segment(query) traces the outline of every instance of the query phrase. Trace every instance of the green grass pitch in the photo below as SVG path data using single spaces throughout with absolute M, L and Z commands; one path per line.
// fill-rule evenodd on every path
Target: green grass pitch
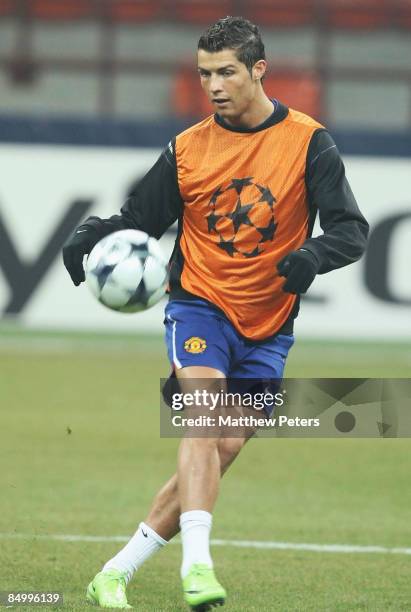
M 174 468 L 178 440 L 159 439 L 159 378 L 168 372 L 161 339 L 84 334 L 25 333 L 7 328 L 0 330 L 0 395 L 1 401 L 0 488 L 0 590 L 63 590 L 66 610 L 83 611 L 89 609 L 83 598 L 88 581 L 121 545 L 114 542 L 54 541 L 52 534 L 103 536 L 129 536 L 145 515 L 153 494 Z M 224 479 L 214 517 L 213 538 L 220 539 L 395 547 L 411 547 L 410 441 L 406 439 L 258 439 L 250 442 Z M 229 594 L 226 611 L 398 611 L 411 609 L 411 555 L 382 553 L 331 553 L 296 550 L 269 550 L 215 546 L 212 551 L 218 575 Z M 297 342 L 288 362 L 287 376 L 383 377 L 406 377 L 411 371 L 411 346 Z M 129 599 L 138 611 L 184 611 L 179 576 L 180 544 L 172 543 L 139 571 L 129 588 Z

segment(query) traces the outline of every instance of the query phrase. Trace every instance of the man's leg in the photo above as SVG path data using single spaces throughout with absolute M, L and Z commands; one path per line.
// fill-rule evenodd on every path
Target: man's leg
M 180 444 L 178 473 L 172 476 L 157 494 L 148 515 L 126 546 L 113 558 L 106 563 L 104 570 L 115 568 L 127 573 L 127 583 L 135 571 L 155 552 L 161 548 L 180 531 L 180 517 L 182 513 L 199 510 L 211 516 L 211 511 L 217 495 L 219 480 L 234 460 L 253 432 L 245 429 L 242 437 L 230 438 L 184 438 Z M 217 369 L 194 366 L 176 370 L 182 392 L 186 393 L 194 391 L 199 379 L 216 380 L 224 384 L 224 375 Z M 206 541 L 201 544 L 202 535 L 199 543 L 196 537 L 196 524 L 188 537 L 186 565 L 192 565 L 190 552 L 197 552 L 198 543 L 200 555 L 202 548 L 208 550 L 208 537 L 209 529 L 206 528 Z M 181 491 L 182 487 L 189 499 L 189 506 L 181 506 Z M 213 470 L 209 475 L 210 453 L 213 457 Z M 210 476 L 213 483 L 214 491 L 210 492 Z M 199 530 L 204 536 L 204 527 L 199 526 Z M 193 544 L 189 543 L 194 530 Z M 182 477 L 183 484 L 179 485 Z
M 122 550 L 104 566 L 104 572 L 99 574 L 89 586 L 87 597 L 95 603 L 102 603 L 99 594 L 95 589 L 96 579 L 102 579 L 108 572 L 116 572 L 115 581 L 120 574 L 124 587 L 128 583 L 134 571 L 155 552 L 164 546 L 180 529 L 180 518 L 181 510 L 179 496 L 178 474 L 175 474 L 163 487 L 156 496 L 145 522 L 141 523 L 136 533 Z M 244 437 L 230 438 L 220 438 L 217 443 L 219 474 L 217 482 L 234 460 L 244 445 L 254 432 L 244 430 Z M 200 368 L 206 371 L 200 372 L 195 368 L 189 375 L 198 378 L 209 378 L 216 373 L 218 378 L 223 378 L 221 372 L 208 368 Z M 106 594 L 107 582 L 100 586 L 100 593 Z M 123 599 L 126 604 L 125 593 Z M 193 450 L 189 449 L 189 455 Z
M 215 577 L 210 552 L 210 534 L 212 523 L 212 513 L 218 494 L 222 468 L 219 447 L 222 436 L 221 429 L 217 426 L 211 431 L 199 431 L 195 427 L 181 441 L 178 458 L 178 488 L 180 508 L 180 523 L 183 553 L 181 571 L 185 601 L 195 610 L 209 609 L 212 605 L 222 605 L 226 598 L 226 593 Z M 200 392 L 200 398 L 203 391 L 218 393 L 227 388 L 224 373 L 213 368 L 198 366 L 190 366 L 181 369 L 176 372 L 182 394 Z M 192 409 L 187 410 L 188 416 L 200 415 L 213 418 L 217 425 L 220 410 L 209 412 L 209 406 L 204 401 L 203 405 L 197 405 L 198 410 L 191 415 Z M 205 437 L 197 437 L 203 433 Z
M 167 481 L 154 498 L 151 508 L 144 522 L 140 524 L 138 530 L 122 550 L 105 564 L 104 570 L 115 569 L 127 573 L 127 583 L 131 578 L 134 572 L 153 554 L 160 549 L 180 531 L 180 526 L 179 522 L 181 513 L 178 489 L 178 478 L 176 473 Z M 225 473 L 246 442 L 247 438 L 219 439 L 218 447 L 221 469 L 221 476 Z
M 127 607 L 127 601 L 125 593 L 125 587 L 135 571 L 149 558 L 180 531 L 180 505 L 178 491 L 178 477 L 175 473 L 158 493 L 154 499 L 153 503 L 145 522 L 140 523 L 138 530 L 122 550 L 105 565 L 102 573 L 98 574 L 88 588 L 88 599 L 94 603 L 104 604 L 108 607 Z M 220 459 L 221 475 L 225 473 L 249 438 L 249 436 L 241 438 L 227 438 L 219 440 L 218 449 Z M 120 584 L 123 590 L 123 595 L 120 602 L 116 600 L 118 596 L 118 590 L 113 591 L 111 586 Z
M 104 604 L 108 607 L 127 607 L 127 601 L 125 593 L 125 587 L 136 569 L 179 532 L 180 508 L 178 493 L 178 479 L 175 473 L 157 494 L 145 522 L 141 523 L 136 533 L 122 550 L 104 566 L 104 571 L 96 576 L 88 588 L 87 598 L 94 603 Z M 222 475 L 226 472 L 250 436 L 242 438 L 228 438 L 219 440 L 218 447 Z M 118 600 L 118 583 L 122 587 L 124 595 Z M 115 585 L 115 590 L 111 589 Z
M 165 540 L 169 541 L 180 531 L 179 520 L 181 512 L 179 499 L 178 486 L 178 478 L 176 473 L 164 485 L 157 494 L 153 501 L 152 506 L 144 522 Z M 225 473 L 239 453 L 249 438 L 223 438 L 218 441 L 218 451 L 220 459 L 221 477 Z

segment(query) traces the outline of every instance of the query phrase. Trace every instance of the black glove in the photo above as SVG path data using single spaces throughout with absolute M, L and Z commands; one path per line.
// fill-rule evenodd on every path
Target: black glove
M 64 264 L 75 286 L 77 286 L 85 280 L 85 275 L 83 265 L 83 261 L 84 255 L 89 254 L 95 245 L 101 238 L 95 228 L 85 224 L 79 226 L 74 233 L 65 244 L 63 248 L 63 258 Z
M 278 263 L 277 268 L 280 276 L 284 276 L 287 279 L 283 287 L 283 291 L 295 294 L 305 293 L 312 283 L 319 269 L 320 265 L 319 261 L 313 253 L 305 249 L 300 249 L 290 253 L 286 256 Z

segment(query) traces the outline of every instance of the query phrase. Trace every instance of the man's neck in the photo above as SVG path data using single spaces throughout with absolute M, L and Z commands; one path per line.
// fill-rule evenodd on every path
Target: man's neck
M 262 124 L 271 116 L 274 111 L 273 102 L 262 91 L 262 96 L 253 103 L 245 113 L 235 118 L 223 118 L 224 122 L 233 127 L 254 128 Z

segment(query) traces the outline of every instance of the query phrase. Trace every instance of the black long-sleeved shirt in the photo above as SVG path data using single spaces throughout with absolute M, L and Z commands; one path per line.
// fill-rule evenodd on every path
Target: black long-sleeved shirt
M 304 183 L 308 208 L 308 224 L 305 241 L 298 246 L 312 252 L 319 261 L 319 273 L 322 274 L 349 264 L 360 258 L 365 248 L 368 231 L 368 225 L 360 211 L 346 178 L 344 166 L 334 141 L 326 129 L 319 127 L 312 130 L 306 152 Z M 140 229 L 159 239 L 175 221 L 179 219 L 179 228 L 175 248 L 171 259 L 170 298 L 189 299 L 199 297 L 206 299 L 221 309 L 221 304 L 214 298 L 192 289 L 194 285 L 180 280 L 186 263 L 180 247 L 183 233 L 183 223 L 186 206 L 193 206 L 193 200 L 185 202 L 182 174 L 178 159 L 178 144 L 174 139 L 162 153 L 154 165 L 137 185 L 133 195 L 124 203 L 120 214 L 104 220 L 92 216 L 84 223 L 95 230 L 100 237 L 121 229 L 131 228 Z M 289 110 L 279 103 L 272 116 L 257 128 L 247 129 L 232 128 L 217 116 L 213 117 L 215 124 L 228 131 L 247 134 L 261 132 L 289 120 Z M 251 258 L 260 254 L 264 244 L 249 252 L 241 252 L 232 246 L 227 247 L 228 241 L 211 223 L 212 217 L 207 213 L 210 237 L 220 235 L 218 256 L 224 247 L 228 268 L 232 263 L 233 256 Z M 298 299 L 290 306 L 287 318 L 274 333 L 291 333 L 293 320 L 298 312 Z M 315 238 L 311 237 L 312 230 L 317 212 L 323 234 Z M 240 224 L 259 226 L 256 222 L 243 216 L 238 218 Z M 213 196 L 222 192 L 220 185 L 214 184 L 212 189 L 216 189 L 208 205 L 213 203 Z M 260 242 L 268 241 L 267 234 L 262 233 L 265 228 L 257 228 L 263 237 Z M 273 231 L 271 242 L 276 241 L 276 223 L 272 223 Z M 234 221 L 236 211 L 224 215 Z M 237 215 L 242 212 L 237 202 Z M 277 204 L 273 204 L 274 219 Z M 218 211 L 214 203 L 213 214 Z M 186 162 L 180 158 L 180 166 Z M 261 185 L 255 183 L 261 192 Z M 232 189 L 231 185 L 224 190 Z

